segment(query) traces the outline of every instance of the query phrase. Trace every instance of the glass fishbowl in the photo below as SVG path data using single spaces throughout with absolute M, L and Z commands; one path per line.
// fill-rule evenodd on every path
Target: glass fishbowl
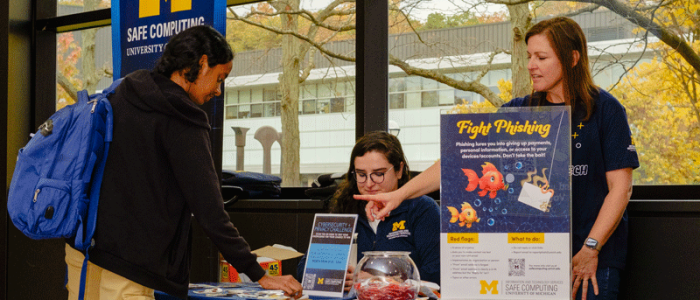
M 353 276 L 353 285 L 359 300 L 404 300 L 415 299 L 420 289 L 420 275 L 417 267 L 409 256 L 410 252 L 386 251 L 371 251 L 369 252 L 363 252 L 364 257 L 359 261 Z

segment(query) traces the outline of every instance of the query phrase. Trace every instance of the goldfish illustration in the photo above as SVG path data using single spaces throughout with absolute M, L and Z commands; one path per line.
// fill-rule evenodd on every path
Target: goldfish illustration
M 498 190 L 507 190 L 508 186 L 504 184 L 503 175 L 498 171 L 494 165 L 486 161 L 482 166 L 483 170 L 482 171 L 483 175 L 480 179 L 474 170 L 468 169 L 462 169 L 465 175 L 468 179 L 469 184 L 466 188 L 467 191 L 474 191 L 478 187 L 482 190 L 478 192 L 479 197 L 484 197 L 488 192 L 491 199 L 495 198 Z
M 450 212 L 452 216 L 449 223 L 454 223 L 460 220 L 459 226 L 462 227 L 466 225 L 467 228 L 471 228 L 473 222 L 480 222 L 480 218 L 477 217 L 477 213 L 469 203 L 463 202 L 460 213 L 455 207 L 447 206 L 447 207 Z

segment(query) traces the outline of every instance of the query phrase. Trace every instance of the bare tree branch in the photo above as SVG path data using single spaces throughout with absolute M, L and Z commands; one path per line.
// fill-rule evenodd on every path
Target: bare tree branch
M 334 15 L 335 8 L 342 4 L 347 2 L 344 0 L 336 0 L 327 6 L 322 10 L 318 14 L 316 18 L 317 22 L 313 22 L 315 26 L 311 26 L 307 35 L 310 39 L 314 40 L 318 31 L 318 27 L 327 28 L 323 26 L 325 21 L 330 17 Z M 351 27 L 354 31 L 355 27 L 352 17 L 347 19 L 344 26 L 341 26 L 338 28 Z M 300 53 L 304 53 L 309 50 L 310 45 L 306 43 L 301 43 L 300 48 Z M 342 31 L 337 30 L 321 44 L 325 44 Z
M 346 3 L 354 3 L 354 1 L 340 0 L 335 0 L 322 10 L 318 12 L 315 18 L 311 12 L 304 10 L 300 10 L 296 11 L 292 10 L 286 11 L 276 6 L 278 12 L 274 13 L 266 13 L 255 11 L 243 18 L 237 15 L 233 9 L 229 7 L 229 11 L 233 17 L 228 19 L 241 21 L 250 25 L 256 26 L 282 35 L 278 29 L 255 22 L 249 20 L 248 17 L 254 14 L 269 16 L 298 15 L 303 17 L 312 22 L 313 26 L 309 27 L 309 32 L 303 38 L 296 53 L 306 53 L 312 45 L 309 41 L 314 40 L 319 28 L 325 28 L 334 32 L 333 34 L 317 45 L 324 45 L 339 33 L 341 32 L 355 29 L 351 17 L 346 21 L 344 26 L 333 26 L 323 23 L 329 18 L 333 16 L 350 15 L 354 14 L 354 10 L 340 11 L 336 10 L 337 7 Z M 315 66 L 314 60 L 315 50 L 309 54 L 309 62 L 304 68 L 300 76 L 300 84 L 309 76 L 310 72 Z M 302 35 L 294 35 L 299 38 Z M 276 1 L 273 5 L 278 3 Z
M 356 13 L 355 9 L 349 9 L 345 11 L 339 11 L 334 9 L 341 5 L 347 3 L 355 3 L 355 1 L 341 0 L 335 0 L 324 8 L 324 9 L 319 12 L 317 17 L 320 22 L 324 22 L 328 17 L 333 16 L 344 16 L 357 14 Z
M 700 123 L 700 111 L 697 106 L 697 94 L 696 87 L 698 83 L 697 73 L 693 70 L 689 70 L 679 61 L 670 61 L 667 59 L 662 62 L 666 65 L 668 70 L 672 73 L 681 84 L 684 92 L 690 101 L 691 103 L 691 109 L 694 113 L 699 123 Z M 665 57 L 669 57 L 669 53 L 665 53 Z
M 494 4 L 513 5 L 523 4 L 533 2 L 533 0 L 486 0 L 483 2 Z
M 506 102 L 500 98 L 485 85 L 481 84 L 478 79 L 468 82 L 454 79 L 436 71 L 413 67 L 404 61 L 397 58 L 392 55 L 389 55 L 389 63 L 400 68 L 408 75 L 415 75 L 430 78 L 439 82 L 461 90 L 475 92 L 483 96 L 496 107 L 499 107 Z M 479 78 L 483 77 L 483 70 L 479 77 Z M 488 66 L 483 69 L 488 72 Z M 494 53 L 491 57 L 491 61 L 495 55 Z
M 254 15 L 257 15 L 269 17 L 274 17 L 286 15 L 297 15 L 309 21 L 316 26 L 328 29 L 332 31 L 343 32 L 355 30 L 355 25 L 334 26 L 323 22 L 328 18 L 334 16 L 344 16 L 355 15 L 355 9 L 341 10 L 335 10 L 336 7 L 345 3 L 354 3 L 354 1 L 336 0 L 327 6 L 315 17 L 313 13 L 307 10 L 292 10 L 288 11 L 282 10 L 272 13 L 257 11 L 253 11 L 243 17 L 238 16 L 229 6 L 229 11 L 235 16 L 234 20 L 238 20 L 247 19 Z
M 389 9 L 395 11 L 399 12 L 406 20 L 406 21 L 411 29 L 415 34 L 417 38 L 421 43 L 425 43 L 422 38 L 421 36 L 413 25 L 409 18 L 408 14 L 407 14 L 397 6 L 393 3 L 391 3 Z
M 602 6 L 598 5 L 599 4 L 592 4 L 590 5 L 573 11 L 560 15 L 561 16 L 569 17 L 574 16 L 585 13 L 591 13 Z
M 644 35 L 646 36 L 640 40 L 643 42 L 643 48 L 641 52 L 638 57 L 634 60 L 628 63 L 626 63 L 620 59 L 611 54 L 611 57 L 615 58 L 615 62 L 608 63 L 608 66 L 617 64 L 622 67 L 623 71 L 620 75 L 617 80 L 613 85 L 608 88 L 609 91 L 614 89 L 633 68 L 641 61 L 645 54 L 648 48 L 648 41 L 647 34 Z M 593 47 L 602 53 L 600 54 L 607 53 L 607 48 L 616 47 L 619 44 L 615 44 L 607 47 L 598 49 Z M 598 65 L 602 55 L 598 55 L 592 63 L 592 65 Z M 593 73 L 594 77 L 608 67 L 606 66 L 599 69 L 600 70 L 594 74 Z M 635 45 L 635 41 L 629 44 L 628 51 Z M 624 57 L 624 53 L 622 56 Z
M 506 102 L 501 99 L 485 85 L 478 82 L 483 78 L 490 68 L 492 62 L 497 54 L 507 52 L 502 50 L 498 50 L 489 55 L 488 63 L 482 70 L 475 80 L 468 82 L 456 80 L 446 76 L 436 71 L 413 67 L 404 61 L 397 58 L 392 55 L 389 56 L 389 63 L 402 69 L 408 75 L 416 75 L 430 78 L 447 85 L 462 90 L 475 92 L 480 94 L 495 106 L 500 106 Z M 355 62 L 355 58 L 337 53 L 329 50 L 322 44 L 312 40 L 307 36 L 291 31 L 285 31 L 269 26 L 245 19 L 239 20 L 250 25 L 259 27 L 281 35 L 291 35 L 314 47 L 324 55 L 333 58 L 346 61 Z
M 99 73 L 102 78 L 113 78 L 113 70 L 110 63 L 109 62 L 105 62 L 102 68 L 98 70 Z
M 678 35 L 675 34 L 665 27 L 654 21 L 653 17 L 651 18 L 642 15 L 639 11 L 627 4 L 618 0 L 574 0 L 574 2 L 589 3 L 597 4 L 603 6 L 650 32 L 667 45 L 678 52 L 685 60 L 689 64 L 694 68 L 696 72 L 700 72 L 700 55 L 694 51 L 690 45 Z M 660 5 L 667 4 L 662 1 Z M 550 0 L 553 1 L 562 1 L 560 0 Z
M 326 49 L 323 44 L 317 42 L 308 37 L 297 32 L 291 31 L 286 31 L 273 27 L 262 24 L 245 19 L 240 19 L 233 19 L 241 21 L 247 24 L 261 28 L 272 32 L 281 35 L 290 35 L 295 37 L 307 43 L 316 48 L 321 52 L 333 58 L 348 61 L 355 61 L 354 57 L 345 56 L 341 54 L 335 53 Z
M 56 75 L 57 82 L 64 90 L 73 100 L 75 102 L 77 102 L 78 97 L 77 96 L 78 89 L 76 89 L 73 85 L 61 72 L 57 72 Z
M 299 83 L 302 83 L 307 79 L 311 72 L 315 67 L 315 55 L 317 47 L 316 49 L 315 47 L 310 49 L 309 54 L 309 62 L 303 70 L 299 78 Z

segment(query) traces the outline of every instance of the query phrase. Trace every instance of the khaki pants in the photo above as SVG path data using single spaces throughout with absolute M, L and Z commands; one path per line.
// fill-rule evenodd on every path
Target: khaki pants
M 85 295 L 85 299 L 92 300 L 154 300 L 154 290 L 143 286 L 93 264 L 88 261 Z M 80 279 L 84 255 L 66 244 L 65 248 L 66 254 L 65 258 L 68 268 L 68 282 L 66 286 L 69 293 L 68 300 L 73 300 L 78 299 L 80 290 Z

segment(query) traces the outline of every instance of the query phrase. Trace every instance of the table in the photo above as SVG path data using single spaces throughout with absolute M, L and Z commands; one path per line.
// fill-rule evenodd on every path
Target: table
M 265 290 L 256 283 L 216 283 L 190 284 L 190 288 L 188 294 L 188 299 L 195 300 L 238 300 L 261 299 L 276 299 L 274 298 L 264 298 L 264 296 L 270 296 L 272 297 L 282 295 L 279 293 Z M 159 291 L 155 291 L 155 300 L 181 300 L 178 298 Z M 350 300 L 355 298 L 335 298 L 311 296 L 305 299 L 320 300 Z M 205 293 L 212 292 L 215 287 L 224 293 Z

